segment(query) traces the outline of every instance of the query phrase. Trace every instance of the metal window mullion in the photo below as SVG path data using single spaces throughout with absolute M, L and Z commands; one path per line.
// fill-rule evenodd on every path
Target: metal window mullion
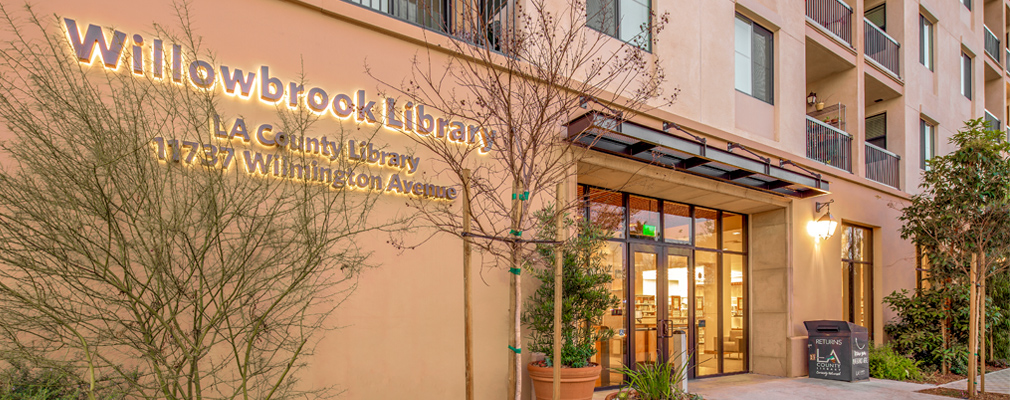
M 620 28 L 621 12 L 620 6 L 621 4 L 621 0 L 612 0 L 614 4 L 614 32 L 613 36 L 619 39 L 624 40 L 621 36 Z

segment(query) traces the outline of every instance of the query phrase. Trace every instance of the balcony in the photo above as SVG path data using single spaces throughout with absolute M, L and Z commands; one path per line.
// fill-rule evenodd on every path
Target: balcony
M 894 188 L 898 188 L 899 182 L 899 164 L 900 158 L 898 155 L 869 143 L 865 143 L 866 178 Z
M 998 63 L 1000 62 L 1000 39 L 986 26 L 984 26 L 984 51 L 988 54 Z
M 806 158 L 813 160 L 841 169 L 847 172 L 852 172 L 852 153 L 851 149 L 852 139 L 851 135 L 843 131 L 809 116 L 806 116 Z
M 504 35 L 511 30 L 512 1 L 501 1 L 487 4 L 478 10 L 466 2 L 460 1 L 431 2 L 420 0 L 343 0 L 364 7 L 454 38 L 469 43 L 501 52 L 504 44 Z
M 890 72 L 896 77 L 900 77 L 899 70 L 899 54 L 900 44 L 875 25 L 864 18 L 864 28 L 865 33 L 864 37 L 865 55 Z
M 816 23 L 845 43 L 852 47 L 852 18 L 853 10 L 846 4 L 839 0 L 806 0 L 806 15 L 808 19 Z
M 1006 60 L 1010 61 L 1010 49 L 1006 49 Z M 1010 62 L 1007 62 L 1005 68 L 1008 73 L 1010 73 Z
M 988 129 L 991 130 L 1002 130 L 1001 121 L 995 115 L 991 113 L 987 110 L 985 110 L 984 121 L 989 124 Z

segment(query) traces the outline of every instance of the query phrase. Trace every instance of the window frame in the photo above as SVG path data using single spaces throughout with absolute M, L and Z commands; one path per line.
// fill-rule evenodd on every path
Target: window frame
M 936 125 L 929 122 L 924 119 L 920 118 L 920 169 L 926 171 L 931 170 L 927 162 L 936 156 Z
M 887 150 L 887 137 L 888 133 L 887 124 L 887 112 L 885 111 L 880 113 L 874 114 L 865 118 L 864 121 L 864 133 L 867 131 L 866 126 L 867 122 L 873 120 L 880 118 L 883 119 L 883 134 L 879 137 L 871 139 L 866 139 L 864 135 L 864 141 L 882 149 Z M 883 143 L 882 145 L 878 145 L 878 144 L 874 142 L 879 140 L 882 139 Z
M 613 6 L 613 15 L 612 20 L 613 26 L 609 27 L 613 31 L 604 30 L 602 24 L 608 21 L 604 18 L 599 27 L 593 25 L 594 20 L 590 14 L 590 1 L 586 2 L 586 27 L 597 32 L 616 39 L 647 52 L 652 53 L 653 0 L 640 0 L 648 3 L 648 9 L 649 13 L 648 22 L 648 29 L 640 32 L 633 37 L 627 40 L 621 37 L 622 4 L 627 1 L 637 1 L 635 0 L 596 0 L 601 6 L 600 12 L 603 12 L 603 5 L 612 2 Z M 640 38 L 642 34 L 646 34 L 645 39 L 643 43 L 635 43 L 635 38 Z
M 736 28 L 736 21 L 742 21 L 750 25 L 750 30 L 749 34 L 750 42 L 749 58 L 750 76 L 749 82 L 751 87 L 746 90 L 741 89 L 741 82 L 738 81 L 738 77 L 735 72 L 734 87 L 737 91 L 774 106 L 775 88 L 775 65 L 774 61 L 775 53 L 775 35 L 773 31 L 763 26 L 746 15 L 736 12 L 734 19 L 734 31 Z M 755 54 L 756 53 L 754 36 L 763 36 L 767 41 L 767 45 L 765 54 L 767 69 L 766 82 L 767 80 L 766 99 L 755 94 L 755 79 L 757 66 Z M 734 69 L 738 68 L 736 57 L 741 53 L 737 49 L 738 43 L 734 43 Z
M 973 75 L 972 70 L 973 58 L 962 50 L 960 64 L 961 74 L 960 78 L 961 84 L 961 94 L 968 99 L 972 99 L 972 93 Z
M 919 38 L 920 50 L 919 62 L 930 71 L 934 71 L 934 53 L 935 31 L 935 23 L 924 15 L 920 14 L 920 22 L 919 26 L 920 30 Z

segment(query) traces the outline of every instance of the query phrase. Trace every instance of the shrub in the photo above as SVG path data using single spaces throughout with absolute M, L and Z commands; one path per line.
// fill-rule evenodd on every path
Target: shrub
M 921 362 L 923 366 L 938 370 L 944 360 L 951 364 L 951 372 L 961 374 L 966 372 L 969 315 L 968 310 L 968 289 L 966 285 L 954 284 L 948 284 L 923 290 L 912 296 L 907 290 L 895 291 L 883 300 L 897 314 L 897 318 L 885 325 L 885 331 L 891 339 L 890 344 L 896 353 L 910 357 Z M 987 302 L 987 323 L 991 327 L 1006 323 L 1001 310 L 991 298 Z M 947 318 L 951 319 L 948 333 L 948 349 L 944 350 L 942 331 L 942 323 Z M 949 300 L 949 307 L 945 310 L 944 306 Z
M 687 377 L 685 368 L 678 369 L 672 361 L 678 357 L 671 357 L 670 361 L 650 364 L 638 364 L 636 368 L 631 368 L 626 366 L 611 370 L 627 376 L 628 383 L 625 389 L 631 389 L 624 398 L 639 400 L 689 400 L 700 399 L 700 396 L 684 393 L 679 390 L 679 384 Z
M 919 362 L 911 359 L 895 352 L 891 345 L 887 344 L 882 346 L 871 346 L 869 361 L 870 376 L 879 379 L 902 380 L 909 380 L 920 381 L 924 379 L 923 373 L 919 370 Z
M 31 366 L 18 362 L 10 361 L 6 369 L 0 369 L 0 400 L 87 400 L 89 383 L 73 373 L 53 368 Z M 95 400 L 116 400 L 124 398 L 124 389 L 126 385 L 117 385 L 108 380 L 103 379 L 96 382 Z
M 609 339 L 613 334 L 612 329 L 599 327 L 605 312 L 618 305 L 620 300 L 612 294 L 608 286 L 614 278 L 600 251 L 610 234 L 596 223 L 585 219 L 575 221 L 566 217 L 564 221 L 566 229 L 575 225 L 577 232 L 562 245 L 563 270 L 562 281 L 563 296 L 561 318 L 561 361 L 563 366 L 578 368 L 589 366 L 592 358 L 596 352 L 596 342 Z M 533 352 L 546 354 L 545 365 L 551 367 L 553 350 L 554 304 L 554 268 L 556 245 L 539 244 L 537 248 L 537 257 L 526 264 L 526 269 L 542 283 L 527 300 L 522 315 L 522 322 L 531 330 L 529 348 Z M 536 214 L 538 221 L 538 239 L 555 240 L 554 213 L 552 207 Z
M 993 331 L 1000 334 L 993 334 L 994 350 L 993 358 L 997 360 L 1002 360 L 1005 364 L 1010 358 L 1010 318 L 1005 314 L 1003 319 L 992 326 Z M 989 287 L 988 291 L 994 304 L 1001 305 L 1005 308 L 1010 304 L 1010 271 L 995 275 L 988 283 Z
M 74 400 L 85 399 L 86 395 L 82 389 L 82 382 L 70 375 L 53 369 L 37 368 L 30 368 L 19 364 L 15 364 L 4 370 L 0 371 L 0 400 Z

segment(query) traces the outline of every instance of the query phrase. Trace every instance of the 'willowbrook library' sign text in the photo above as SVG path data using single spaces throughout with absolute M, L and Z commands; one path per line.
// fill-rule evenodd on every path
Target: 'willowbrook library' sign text
M 388 150 L 367 141 L 331 140 L 326 137 L 299 137 L 276 131 L 270 123 L 250 124 L 240 117 L 228 122 L 216 116 L 210 126 L 213 136 L 226 143 L 250 144 L 254 142 L 265 148 L 288 151 L 262 153 L 251 149 L 237 152 L 231 145 L 204 144 L 159 137 L 154 139 L 156 156 L 161 160 L 219 166 L 226 169 L 235 162 L 248 175 L 305 181 L 329 185 L 334 189 L 347 188 L 411 195 L 424 198 L 450 200 L 458 196 L 457 188 L 416 181 L 411 178 L 421 164 L 421 158 Z M 248 99 L 255 97 L 264 104 L 273 105 L 285 104 L 293 109 L 301 105 L 317 115 L 369 124 L 379 124 L 394 131 L 442 140 L 463 146 L 475 146 L 481 155 L 492 151 L 494 131 L 427 113 L 424 105 L 408 102 L 397 110 L 394 98 L 385 98 L 379 107 L 367 98 L 365 91 L 332 94 L 319 87 L 306 88 L 297 82 L 284 82 L 272 75 L 269 66 L 261 66 L 258 72 L 247 72 L 224 65 L 216 69 L 209 62 L 197 59 L 185 64 L 181 45 L 166 46 L 160 38 L 148 42 L 138 33 L 132 36 L 130 67 L 134 76 L 189 84 L 198 89 L 209 90 L 221 89 L 225 95 Z M 99 58 L 106 69 L 118 70 L 126 57 L 127 34 L 117 30 L 112 31 L 110 40 L 102 27 L 90 24 L 82 36 L 75 19 L 64 18 L 65 29 L 70 46 L 78 62 L 91 66 Z M 342 159 L 352 163 L 396 170 L 387 177 L 330 167 L 332 163 Z

